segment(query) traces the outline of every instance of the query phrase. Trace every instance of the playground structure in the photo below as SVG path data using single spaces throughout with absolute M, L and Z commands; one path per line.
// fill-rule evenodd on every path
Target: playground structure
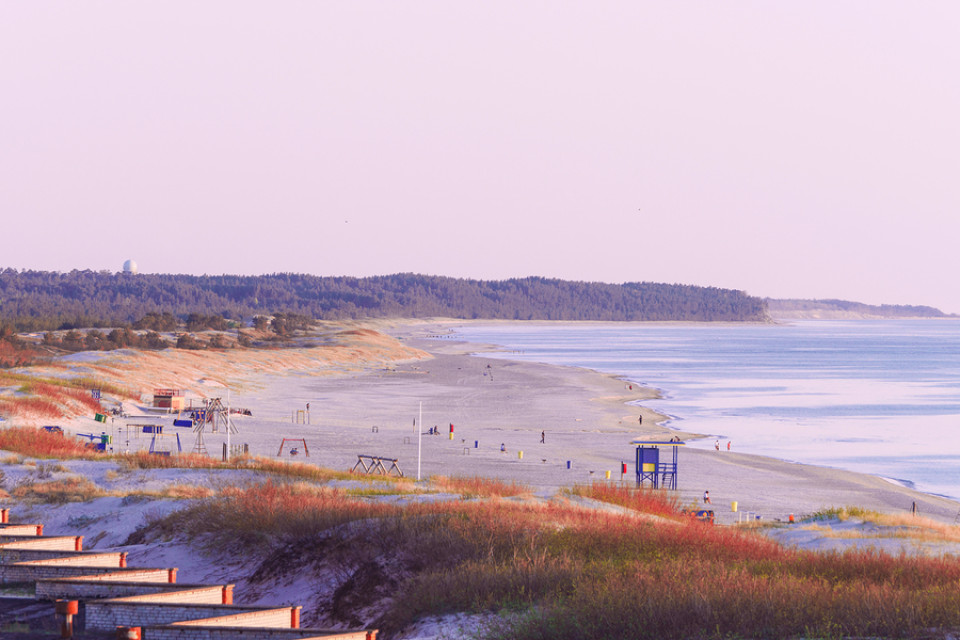
M 85 438 L 89 440 L 89 446 L 98 451 L 106 451 L 107 444 L 112 444 L 112 436 L 104 432 L 98 435 L 96 434 L 76 433 L 77 438 Z
M 231 418 L 229 411 L 220 398 L 204 400 L 204 409 L 195 410 L 194 429 L 196 436 L 193 452 L 204 455 L 208 454 L 204 436 L 207 425 L 211 425 L 211 433 L 217 433 L 221 430 L 228 435 L 240 433 Z
M 363 473 L 385 475 L 391 475 L 395 470 L 398 477 L 403 477 L 404 475 L 398 464 L 398 459 L 386 458 L 387 457 L 358 454 L 358 460 L 350 472 L 357 472 L 357 468 L 361 467 Z M 383 462 L 390 462 L 391 466 L 388 470 Z
M 631 444 L 636 445 L 636 476 L 637 486 L 642 486 L 645 481 L 649 481 L 655 489 L 662 485 L 664 489 L 677 490 L 678 448 L 686 444 L 680 441 L 650 441 L 634 440 Z M 668 448 L 672 453 L 672 461 L 660 461 L 660 447 Z
M 169 456 L 174 452 L 173 445 L 175 437 L 176 454 L 182 453 L 182 448 L 179 433 L 165 435 L 159 431 L 155 431 L 150 443 L 149 450 L 150 454 Z
M 287 443 L 301 443 L 306 458 L 309 457 L 309 451 L 307 445 L 306 440 L 302 438 L 282 438 L 280 446 L 278 450 L 277 457 L 281 457 Z M 289 456 L 295 456 L 299 455 L 299 449 L 295 447 L 289 450 Z

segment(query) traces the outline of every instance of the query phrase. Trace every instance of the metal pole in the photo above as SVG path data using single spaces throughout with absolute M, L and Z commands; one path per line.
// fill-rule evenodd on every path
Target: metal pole
M 418 456 L 417 477 L 417 481 L 420 481 L 421 477 L 421 458 L 422 426 L 422 400 L 419 404 L 418 435 Z
M 227 452 L 226 460 L 229 460 L 232 452 L 231 445 L 231 434 L 230 411 L 230 390 L 228 387 L 227 392 L 228 399 L 227 406 L 226 426 L 227 432 Z

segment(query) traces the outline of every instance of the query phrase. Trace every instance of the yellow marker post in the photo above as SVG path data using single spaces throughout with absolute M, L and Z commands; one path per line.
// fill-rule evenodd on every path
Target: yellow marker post
M 609 480 L 611 477 L 611 473 L 608 469 L 606 472 L 605 470 L 605 479 Z
M 523 451 L 521 450 L 522 451 L 518 451 L 518 459 L 523 459 Z
M 731 501 L 731 511 L 734 512 L 738 512 L 738 503 L 737 501 L 733 501 L 732 503 Z

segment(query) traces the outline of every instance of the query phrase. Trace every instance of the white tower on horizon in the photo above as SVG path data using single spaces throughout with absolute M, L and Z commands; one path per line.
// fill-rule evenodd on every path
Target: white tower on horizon
M 128 274 L 134 275 L 138 273 L 138 266 L 136 262 L 128 258 L 123 264 L 123 273 Z

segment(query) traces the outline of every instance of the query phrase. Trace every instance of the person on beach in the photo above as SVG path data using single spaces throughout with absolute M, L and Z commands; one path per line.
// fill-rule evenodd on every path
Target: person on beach
M 730 451 L 731 449 L 731 441 L 728 441 L 727 444 L 727 450 Z
M 639 415 L 638 418 L 638 423 L 642 425 L 642 415 Z
M 703 502 L 706 504 L 712 504 L 712 501 L 709 494 L 708 490 L 704 492 L 703 497 Z
M 718 439 L 715 443 L 715 448 L 718 452 L 720 449 L 719 441 Z
M 502 452 L 506 452 L 505 445 L 505 443 L 501 443 L 500 451 Z
M 545 431 L 542 431 L 541 434 L 540 443 L 545 443 Z

